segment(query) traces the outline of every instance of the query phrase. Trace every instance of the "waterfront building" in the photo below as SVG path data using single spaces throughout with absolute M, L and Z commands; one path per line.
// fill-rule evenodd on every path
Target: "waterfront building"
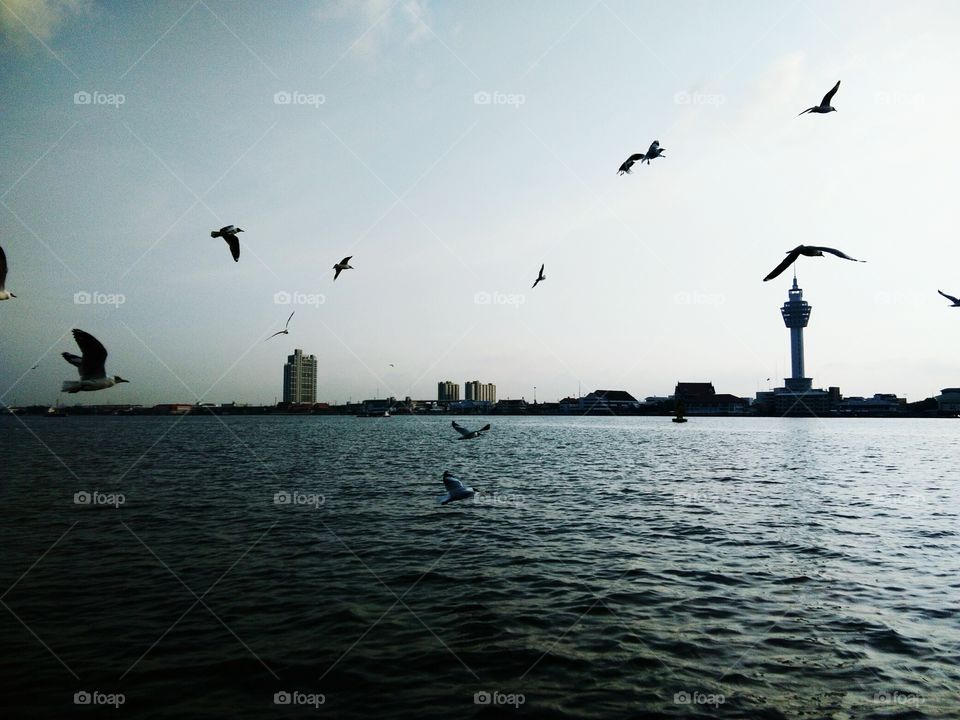
M 289 356 L 283 370 L 283 403 L 308 403 L 312 404 L 316 402 L 317 380 L 317 361 L 314 355 L 304 355 L 302 349 L 295 349 L 294 354 Z
M 496 397 L 496 386 L 491 383 L 483 384 L 476 380 L 464 382 L 464 400 L 478 402 L 494 404 L 497 402 Z
M 960 413 L 960 388 L 945 388 L 941 390 L 941 394 L 936 398 L 939 412 Z
M 448 381 L 442 381 L 438 383 L 438 402 L 455 402 L 460 400 L 460 388 L 459 384 Z

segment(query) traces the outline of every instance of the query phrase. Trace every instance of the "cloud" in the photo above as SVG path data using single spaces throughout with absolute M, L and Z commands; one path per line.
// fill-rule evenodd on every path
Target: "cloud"
M 352 49 L 353 54 L 375 59 L 386 46 L 398 43 L 413 45 L 421 43 L 432 35 L 430 28 L 431 14 L 426 0 L 323 0 L 315 13 L 322 25 L 349 24 L 359 35 Z
M 67 18 L 85 12 L 90 4 L 88 0 L 5 0 L 0 7 L 0 31 L 4 36 L 17 42 L 22 42 L 25 38 L 35 35 L 43 41 L 48 41 L 57 31 Z

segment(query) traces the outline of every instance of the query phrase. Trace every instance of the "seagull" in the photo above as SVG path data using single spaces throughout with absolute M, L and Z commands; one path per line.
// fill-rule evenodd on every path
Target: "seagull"
M 646 153 L 637 153 L 630 156 L 619 168 L 618 174 L 630 174 L 633 164 L 638 161 L 642 162 L 646 161 L 649 165 L 651 160 L 660 157 L 666 157 L 663 155 L 664 149 L 659 146 L 659 141 L 655 140 L 650 146 Z
M 227 243 L 233 258 L 235 262 L 239 260 L 240 251 L 239 240 L 236 234 L 245 231 L 232 225 L 222 227 L 219 231 L 211 231 L 211 238 L 222 237 Z
M 5 283 L 8 267 L 6 257 L 2 247 L 0 247 L 0 301 L 15 298 L 17 296 L 5 289 Z
M 288 318 L 284 330 L 279 331 L 267 338 L 267 340 L 271 339 L 276 336 L 281 334 L 288 335 L 289 333 L 288 329 L 290 321 L 295 313 L 293 310 Z
M 546 279 L 544 274 L 544 270 L 545 264 L 542 264 L 539 272 L 538 277 L 533 284 L 532 289 L 536 287 L 540 282 Z
M 944 297 L 952 302 L 952 307 L 960 307 L 960 298 L 954 297 L 943 292 L 938 289 L 938 293 Z
M 806 109 L 797 116 L 808 113 L 814 113 L 823 114 L 836 111 L 836 108 L 832 107 L 830 103 L 838 90 L 840 85 L 839 79 L 836 84 L 823 98 L 818 106 L 814 106 Z
M 354 269 L 349 264 L 350 259 L 351 261 L 352 256 L 347 256 L 340 262 L 333 266 L 333 268 L 336 272 L 335 273 L 334 280 L 336 280 L 339 275 L 343 270 L 350 269 Z
M 450 471 L 445 471 L 443 475 L 443 482 L 447 490 L 447 493 L 437 496 L 436 500 L 442 506 L 454 501 L 468 499 L 480 491 L 464 485 L 462 481 L 454 476 Z
M 471 439 L 480 437 L 482 433 L 490 430 L 491 426 L 489 423 L 477 430 L 469 430 L 460 425 L 455 420 L 451 424 L 454 429 L 461 435 L 461 440 Z
M 105 362 L 108 354 L 105 348 L 96 338 L 82 330 L 74 329 L 73 335 L 77 344 L 81 349 L 82 357 L 66 352 L 61 353 L 65 360 L 79 369 L 80 381 L 64 381 L 61 390 L 70 393 L 76 393 L 82 391 L 94 391 L 109 388 L 117 384 L 130 382 L 118 376 L 106 377 L 105 370 Z
M 841 258 L 857 262 L 866 262 L 851 257 L 840 251 L 832 248 L 820 246 L 810 246 L 800 245 L 792 250 L 787 252 L 787 257 L 763 279 L 769 281 L 779 275 L 802 255 L 812 257 L 823 256 L 824 252 L 832 254 Z

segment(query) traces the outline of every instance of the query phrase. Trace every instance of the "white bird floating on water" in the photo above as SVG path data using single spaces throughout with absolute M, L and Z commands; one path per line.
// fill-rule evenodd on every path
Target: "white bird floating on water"
M 655 140 L 650 146 L 646 153 L 637 153 L 630 156 L 619 168 L 618 174 L 630 174 L 632 166 L 639 160 L 641 164 L 645 161 L 649 165 L 651 160 L 660 157 L 665 157 L 663 153 L 665 149 L 660 147 L 659 141 Z
M 105 370 L 105 362 L 108 354 L 105 348 L 96 338 L 82 330 L 74 329 L 73 336 L 82 353 L 82 357 L 64 351 L 62 355 L 66 361 L 78 368 L 80 376 L 80 381 L 64 381 L 61 390 L 70 393 L 76 393 L 82 391 L 94 391 L 109 388 L 117 384 L 130 382 L 118 376 L 106 377 Z
M 480 491 L 464 485 L 462 481 L 454 476 L 450 471 L 445 471 L 443 477 L 443 482 L 448 492 L 437 497 L 436 500 L 441 505 L 445 505 L 453 501 L 469 499 L 475 496 Z
M 334 280 L 336 280 L 340 273 L 344 270 L 350 269 L 354 269 L 349 264 L 350 259 L 351 261 L 352 256 L 347 256 L 341 261 L 333 266 L 333 268 L 336 272 L 335 273 Z
M 951 307 L 960 307 L 960 298 L 955 297 L 947 294 L 942 291 L 938 290 L 938 293 L 945 298 L 951 301 L 952 303 Z
M 5 289 L 5 284 L 8 268 L 6 257 L 2 247 L 0 247 L 0 301 L 15 298 L 17 296 Z
M 227 242 L 232 256 L 236 263 L 239 260 L 240 250 L 239 240 L 236 234 L 245 231 L 232 225 L 222 227 L 219 231 L 211 231 L 211 237 L 216 238 L 221 237 Z
M 275 333 L 266 339 L 268 340 L 272 338 L 282 334 L 287 336 L 289 333 L 288 329 L 290 321 L 295 313 L 293 310 L 288 318 L 285 325 L 284 329 Z
M 471 439 L 476 438 L 481 436 L 481 433 L 489 431 L 491 427 L 489 423 L 477 430 L 470 430 L 460 425 L 455 420 L 451 424 L 453 428 L 461 435 L 461 440 Z
M 808 113 L 814 113 L 823 114 L 836 111 L 836 108 L 832 107 L 830 103 L 838 90 L 840 85 L 839 79 L 836 84 L 822 99 L 820 104 L 809 108 L 798 114 L 797 116 Z

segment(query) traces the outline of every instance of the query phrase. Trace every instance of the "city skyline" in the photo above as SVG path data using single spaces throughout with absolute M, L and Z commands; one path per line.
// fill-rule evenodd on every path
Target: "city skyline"
M 290 340 L 318 349 L 326 380 L 320 395 L 333 402 L 379 394 L 429 398 L 436 377 L 496 377 L 501 397 L 559 399 L 582 387 L 626 387 L 639 396 L 659 394 L 680 379 L 707 379 L 743 397 L 789 375 L 789 354 L 776 311 L 787 282 L 760 283 L 773 257 L 815 233 L 868 261 L 857 266 L 800 258 L 797 273 L 817 303 L 817 323 L 806 332 L 808 375 L 856 396 L 889 391 L 916 400 L 957 385 L 955 316 L 935 291 L 958 292 L 956 226 L 950 191 L 960 171 L 944 161 L 960 112 L 951 86 L 960 11 L 946 2 L 916 6 L 808 3 L 784 11 L 758 2 L 738 14 L 703 8 L 711 31 L 694 27 L 678 37 L 635 37 L 649 22 L 649 9 L 621 2 L 558 8 L 545 19 L 535 6 L 497 9 L 468 18 L 438 3 L 420 2 L 415 14 L 370 1 L 349 6 L 294 6 L 282 17 L 252 3 L 159 6 L 152 17 L 94 3 L 45 3 L 20 16 L 41 29 L 42 45 L 10 14 L 28 4 L 0 8 L 9 143 L 0 150 L 0 234 L 17 297 L 0 308 L 0 402 L 53 404 L 71 370 L 60 357 L 75 326 L 99 337 L 132 384 L 104 391 L 98 402 L 165 402 L 175 398 L 268 403 L 279 393 L 273 380 L 286 351 L 260 342 L 298 309 Z M 793 116 L 842 76 L 839 112 L 813 119 Z M 624 178 L 614 174 L 621 161 L 658 138 L 668 155 Z M 237 265 L 209 232 L 232 222 L 246 229 Z M 689 12 L 657 7 L 658 23 L 688 26 Z M 329 266 L 350 253 L 354 268 L 333 284 Z M 893 138 L 910 138 L 910 154 L 876 153 Z M 545 261 L 551 278 L 531 291 L 530 278 Z M 619 260 L 586 268 L 585 253 Z M 234 31 L 246 44 L 223 53 Z M 902 253 L 905 236 L 924 252 Z

